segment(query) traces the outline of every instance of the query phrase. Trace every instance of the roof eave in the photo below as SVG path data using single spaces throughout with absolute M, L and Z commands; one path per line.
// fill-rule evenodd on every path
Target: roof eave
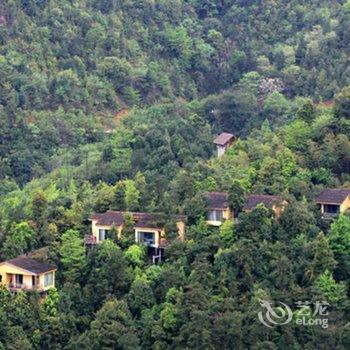
M 335 205 L 339 205 L 343 204 L 345 200 L 344 200 L 341 202 L 335 202 L 327 201 L 319 200 L 315 200 L 316 204 L 326 204 Z
M 50 272 L 57 271 L 57 269 L 56 267 L 39 273 L 32 271 L 29 270 L 11 263 L 7 261 L 5 261 L 0 263 L 0 266 L 5 265 L 10 266 L 25 272 L 25 273 L 36 276 L 39 276 L 46 273 Z

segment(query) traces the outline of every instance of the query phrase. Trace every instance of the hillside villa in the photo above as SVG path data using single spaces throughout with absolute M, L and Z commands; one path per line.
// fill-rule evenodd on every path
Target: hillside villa
M 12 291 L 16 292 L 21 290 L 26 291 L 37 291 L 41 293 L 45 292 L 55 286 L 55 272 L 58 270 L 55 266 L 32 259 L 26 256 L 22 256 L 9 260 L 0 263 L 0 283 L 4 285 Z
M 234 215 L 233 210 L 229 207 L 228 192 L 207 192 L 206 195 L 209 211 L 208 209 L 206 220 L 207 224 L 211 226 L 220 226 L 224 220 L 234 219 Z M 281 215 L 287 202 L 283 200 L 280 196 L 266 195 L 254 194 L 250 194 L 247 198 L 246 202 L 242 210 L 244 212 L 250 212 L 260 204 L 262 204 L 267 208 L 273 210 L 277 219 Z
M 110 236 L 112 230 L 115 230 L 116 238 L 120 239 L 122 236 L 122 231 L 124 227 L 127 216 L 131 215 L 133 222 L 133 227 L 136 243 L 141 244 L 153 249 L 153 251 L 159 253 L 159 249 L 164 249 L 168 243 L 166 236 L 166 231 L 165 227 L 166 221 L 174 220 L 176 223 L 178 239 L 182 241 L 184 240 L 185 232 L 185 225 L 186 217 L 180 215 L 174 216 L 165 220 L 164 215 L 158 214 L 135 212 L 130 213 L 121 211 L 113 211 L 112 210 L 99 214 L 97 213 L 90 216 L 92 234 L 85 237 L 85 241 L 86 245 L 92 245 L 100 243 Z
M 228 200 L 228 193 L 224 192 L 208 192 L 206 194 L 208 209 L 206 221 L 208 225 L 215 226 L 220 226 L 224 220 L 233 219 L 233 214 L 230 208 Z
M 350 207 L 350 189 L 336 188 L 325 188 L 315 199 L 315 203 L 319 206 L 323 219 L 331 219 L 339 214 L 344 214 Z
M 272 195 L 250 194 L 252 195 L 249 195 L 243 208 L 243 212 L 249 213 L 250 212 L 260 204 L 263 204 L 266 208 L 271 209 L 272 209 L 275 214 L 276 218 L 280 217 L 283 212 L 284 209 L 287 204 L 287 202 L 283 200 L 280 196 Z

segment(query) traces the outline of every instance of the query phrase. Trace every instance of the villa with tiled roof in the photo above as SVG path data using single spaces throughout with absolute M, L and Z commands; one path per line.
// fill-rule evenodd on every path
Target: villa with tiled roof
M 321 213 L 324 218 L 331 218 L 341 213 L 345 213 L 350 207 L 350 189 L 342 188 L 326 188 L 315 198 L 315 202 L 320 208 Z

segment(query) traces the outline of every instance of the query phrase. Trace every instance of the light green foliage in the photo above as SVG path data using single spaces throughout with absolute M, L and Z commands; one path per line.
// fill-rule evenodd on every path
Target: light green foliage
M 162 324 L 165 329 L 167 330 L 171 330 L 175 329 L 179 322 L 177 316 L 178 311 L 177 307 L 172 304 L 168 303 L 164 303 L 163 308 L 160 315 Z
M 141 266 L 144 264 L 145 254 L 145 250 L 143 247 L 134 244 L 127 249 L 124 254 L 125 258 L 134 265 L 137 266 Z
M 125 182 L 124 180 L 125 188 L 125 197 L 126 209 L 130 211 L 134 211 L 138 209 L 139 205 L 140 194 L 139 190 L 135 187 L 135 182 L 131 180 L 126 180 Z
M 348 0 L 345 4 L 344 2 L 344 6 L 343 4 L 345 10 L 348 12 L 350 12 L 350 1 Z
M 216 183 L 215 179 L 211 176 L 208 177 L 200 181 L 197 181 L 196 184 L 196 188 L 197 190 L 210 191 L 214 191 L 216 187 Z
M 293 47 L 288 45 L 280 45 L 278 46 L 277 46 L 274 52 L 275 59 L 277 63 L 277 64 L 280 68 L 284 66 L 289 66 L 295 63 L 295 51 Z
M 183 300 L 183 294 L 182 290 L 179 290 L 175 288 L 170 288 L 167 292 L 166 296 L 166 300 L 162 307 L 162 312 L 161 310 L 160 317 L 161 321 L 164 328 L 170 331 L 176 331 L 180 323 L 179 315 L 180 313 L 180 306 Z
M 159 279 L 162 273 L 162 266 L 158 265 L 150 265 L 145 271 L 145 272 L 147 279 L 148 280 L 152 283 L 156 283 Z
M 243 75 L 239 82 L 239 87 L 246 89 L 251 92 L 255 94 L 258 94 L 260 81 L 261 80 L 261 76 L 258 72 L 252 71 Z
M 284 139 L 286 146 L 293 150 L 301 151 L 305 150 L 310 139 L 312 134 L 308 124 L 302 120 L 298 119 L 293 122 L 287 125 L 284 129 Z
M 132 245 L 134 243 L 135 239 L 135 229 L 134 231 L 135 222 L 133 218 L 132 213 L 128 212 L 124 214 L 124 223 L 122 231 L 122 242 L 124 242 L 128 245 Z
M 229 195 L 229 205 L 231 209 L 236 214 L 241 211 L 245 203 L 247 198 L 247 189 L 244 185 L 243 181 L 234 180 L 230 188 L 228 193 Z
M 249 169 L 249 155 L 244 151 L 239 151 L 232 156 L 228 156 L 223 159 L 215 160 L 213 167 L 217 176 L 215 178 L 218 183 L 220 179 L 223 184 L 230 184 L 236 179 L 240 179 L 244 180 L 249 179 L 251 169 Z
M 8 178 L 7 178 L 0 180 L 0 195 L 2 196 L 8 193 L 19 189 L 15 181 Z
M 66 280 L 71 282 L 76 281 L 80 274 L 81 270 L 84 266 L 86 257 L 85 254 L 85 250 L 84 246 L 83 239 L 79 237 L 79 232 L 75 230 L 69 230 L 62 234 L 61 241 L 61 245 L 59 251 L 61 261 L 64 269 L 63 274 Z
M 333 270 L 336 265 L 336 260 L 334 259 L 334 255 L 326 238 L 324 234 L 320 232 L 312 243 L 313 260 L 311 264 L 311 270 L 307 272 L 311 274 L 311 278 L 317 277 L 326 270 Z
M 349 276 L 350 266 L 350 221 L 349 217 L 344 215 L 340 215 L 338 219 L 331 224 L 330 233 L 328 239 L 329 239 L 329 243 L 334 253 L 335 258 L 338 262 L 338 267 L 337 265 L 336 271 L 344 280 Z
M 298 167 L 295 156 L 292 151 L 287 148 L 285 148 L 277 152 L 276 156 L 277 160 L 280 164 L 281 174 L 286 181 L 287 182 L 295 173 Z
M 129 62 L 125 59 L 111 56 L 113 57 L 105 57 L 98 65 L 98 70 L 114 85 L 115 89 L 119 90 L 127 83 L 131 73 L 131 66 Z
M 59 294 L 56 288 L 51 288 L 48 292 L 43 304 L 42 303 L 42 307 L 45 317 L 53 317 L 57 316 L 59 299 L 60 299 Z
M 108 210 L 111 206 L 115 199 L 115 189 L 113 186 L 109 186 L 108 184 L 102 182 L 100 183 L 99 183 L 95 190 L 96 192 L 96 199 L 95 210 L 98 212 L 104 212 Z
M 63 103 L 67 103 L 72 101 L 76 99 L 80 102 L 84 99 L 84 93 L 81 86 L 81 82 L 78 76 L 72 69 L 67 69 L 69 70 L 64 70 L 58 73 L 54 80 L 54 92 L 58 100 Z
M 322 275 L 320 275 L 316 282 L 316 286 L 321 290 L 329 303 L 333 306 L 341 306 L 341 305 L 345 306 L 344 304 L 347 299 L 346 293 L 347 289 L 345 282 L 337 283 L 334 279 L 332 273 L 327 269 Z
M 178 55 L 184 57 L 185 59 L 188 58 L 190 51 L 189 52 L 190 39 L 187 32 L 186 28 L 185 28 L 181 26 L 180 27 L 176 27 L 172 28 L 170 27 L 166 29 L 165 34 L 165 38 L 170 49 L 171 50 Z
M 27 222 L 23 222 L 14 226 L 12 230 L 8 234 L 4 243 L 3 247 L 3 251 L 5 255 L 8 259 L 16 257 L 28 251 L 32 248 L 35 241 L 35 232 L 31 226 Z
M 234 224 L 232 220 L 227 220 L 223 222 L 219 229 L 219 233 L 222 239 L 226 242 L 232 242 L 235 237 L 235 235 Z

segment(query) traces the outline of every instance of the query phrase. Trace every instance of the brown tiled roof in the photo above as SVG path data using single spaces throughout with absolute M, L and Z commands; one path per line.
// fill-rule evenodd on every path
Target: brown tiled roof
M 233 139 L 235 139 L 235 136 L 233 134 L 227 133 L 222 133 L 213 140 L 214 144 L 223 146 L 230 142 Z
M 165 221 L 164 215 L 159 214 L 143 213 L 133 213 L 133 218 L 135 222 L 135 227 L 144 228 L 160 228 L 164 227 L 165 223 L 164 221 Z
M 272 208 L 273 205 L 279 202 L 282 202 L 282 198 L 280 196 L 268 195 L 250 194 L 243 208 L 243 211 L 252 210 L 258 205 L 262 203 L 267 208 Z
M 226 192 L 208 192 L 206 194 L 208 201 L 208 205 L 210 209 L 226 209 L 229 207 L 228 198 L 228 193 Z
M 124 214 L 126 213 L 119 211 L 107 211 L 107 212 L 99 214 L 92 214 L 90 218 L 92 220 L 97 220 L 97 225 L 106 226 L 110 226 L 114 225 L 118 227 L 122 225 L 124 220 Z
M 350 189 L 336 188 L 326 188 L 315 198 L 315 202 L 317 203 L 334 204 L 342 204 L 347 197 L 350 193 Z
M 51 271 L 58 269 L 53 265 L 49 264 L 40 262 L 36 260 L 23 256 L 21 256 L 4 262 L 33 273 L 34 274 L 40 274 Z
M 165 218 L 164 214 L 150 213 L 135 212 L 131 212 L 132 215 L 135 222 L 135 227 L 154 228 L 162 228 L 165 224 Z M 106 226 L 110 226 L 114 225 L 118 227 L 124 223 L 124 216 L 129 212 L 115 211 L 107 211 L 106 213 L 98 214 L 92 214 L 89 220 L 97 220 L 97 225 Z M 172 217 L 169 219 L 181 220 L 185 220 L 186 218 L 185 216 L 177 215 Z

